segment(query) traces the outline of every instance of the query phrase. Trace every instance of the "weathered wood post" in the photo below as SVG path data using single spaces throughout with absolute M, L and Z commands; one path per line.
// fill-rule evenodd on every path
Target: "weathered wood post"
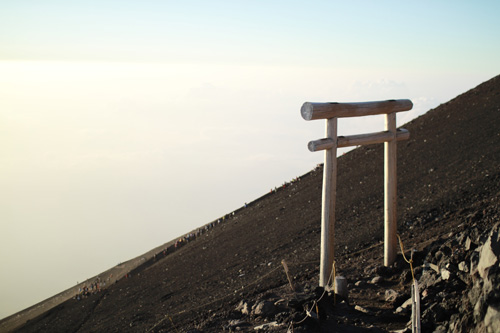
M 334 239 L 335 215 L 336 191 L 337 169 L 337 161 L 336 154 L 337 150 L 336 143 L 335 139 L 331 148 L 324 151 L 324 162 L 322 194 L 322 218 L 321 222 L 322 226 L 321 241 L 320 278 L 319 284 L 322 286 L 327 285 L 332 267 L 334 256 L 334 243 L 330 241 Z M 337 138 L 337 118 L 334 117 L 326 120 L 326 127 L 325 134 L 327 138 Z
M 384 265 L 389 266 L 395 261 L 397 245 L 397 233 L 396 210 L 397 196 L 396 198 L 397 186 L 397 154 L 396 140 L 392 139 L 384 143 L 384 219 L 385 223 L 384 230 Z M 396 113 L 392 113 L 385 116 L 385 130 L 395 137 L 396 133 Z
M 396 243 L 397 224 L 396 219 L 396 141 L 409 139 L 409 131 L 402 129 L 396 130 L 396 112 L 411 110 L 413 105 L 411 100 L 403 100 L 392 100 L 372 102 L 352 103 L 304 103 L 301 108 L 301 115 L 305 120 L 326 119 L 326 138 L 309 142 L 308 147 L 311 152 L 325 150 L 324 174 L 323 175 L 321 249 L 319 286 L 327 287 L 332 268 L 334 257 L 334 238 L 337 164 L 336 160 L 337 148 L 385 142 L 385 203 L 384 216 L 385 220 L 384 245 L 384 265 L 389 266 L 394 262 L 397 250 Z M 373 115 L 386 114 L 386 120 L 385 131 L 381 132 L 337 137 L 337 117 L 353 117 Z

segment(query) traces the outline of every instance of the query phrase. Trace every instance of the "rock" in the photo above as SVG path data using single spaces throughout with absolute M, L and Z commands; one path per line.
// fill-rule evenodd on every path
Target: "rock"
M 436 252 L 434 257 L 436 261 L 437 262 L 438 262 L 446 255 L 443 253 L 444 252 L 440 250 Z
M 409 312 L 407 311 L 409 310 L 400 306 L 399 307 L 398 306 L 394 312 L 396 314 L 400 314 Z
M 276 306 L 281 306 L 286 303 L 286 300 L 284 299 L 280 299 L 274 302 L 275 307 Z
M 282 326 L 275 321 L 273 322 L 267 323 L 257 326 L 254 327 L 254 330 L 257 331 L 264 330 L 268 330 L 272 328 L 281 327 L 279 326 Z
M 235 329 L 241 327 L 250 326 L 251 324 L 242 320 L 230 320 L 228 323 L 228 327 L 232 329 Z
M 444 309 L 438 304 L 437 303 L 433 303 L 429 308 L 425 309 L 423 313 L 422 314 L 422 320 L 424 320 L 435 323 L 444 321 L 446 318 L 446 313 Z
M 389 331 L 392 333 L 410 333 L 412 332 L 410 328 L 406 327 L 408 328 L 402 328 L 404 329 Z
M 434 274 L 434 272 L 430 270 L 425 270 L 427 271 L 424 271 L 418 282 L 420 287 L 420 289 L 425 289 L 435 284 L 437 279 L 436 278 L 436 274 Z
M 362 312 L 368 314 L 371 312 L 369 310 L 358 305 L 356 305 L 354 309 L 357 311 Z
M 384 279 L 380 276 L 377 276 L 373 278 L 370 282 L 373 284 L 378 284 L 382 282 L 383 280 Z
M 377 266 L 373 271 L 374 274 L 385 277 L 388 277 L 392 275 L 393 271 L 391 268 L 392 267 L 382 266 Z
M 484 295 L 480 295 L 475 305 L 474 304 L 473 316 L 476 323 L 477 323 L 481 322 L 485 315 L 486 311 L 487 304 L 485 303 L 485 299 Z
M 484 319 L 484 325 L 486 332 L 490 333 L 499 332 L 500 332 L 500 310 L 492 306 L 489 306 L 486 312 Z
M 266 317 L 270 317 L 274 316 L 277 312 L 277 308 L 274 304 L 273 302 L 267 301 L 261 301 L 257 303 L 252 307 L 252 314 L 256 316 Z
M 484 280 L 483 287 L 483 292 L 487 295 L 488 305 L 496 304 L 500 304 L 500 287 L 499 289 L 500 283 L 500 266 L 497 265 L 490 268 L 488 274 L 488 279 Z
M 449 324 L 449 332 L 459 332 L 458 325 L 459 327 L 460 321 L 460 315 L 458 314 L 454 314 L 450 317 Z
M 461 261 L 458 265 L 458 269 L 463 272 L 468 273 L 469 271 L 469 269 L 465 261 Z
M 249 301 L 243 300 L 237 305 L 237 306 L 235 310 L 240 312 L 245 315 L 249 315 L 251 312 L 253 303 Z
M 470 273 L 473 277 L 477 272 L 477 267 L 479 262 L 480 254 L 481 247 L 478 247 L 477 249 L 473 251 L 470 257 Z
M 396 308 L 400 306 L 410 297 L 409 293 L 398 293 L 398 295 L 394 301 L 390 303 L 395 307 L 393 308 Z
M 450 274 L 451 274 L 449 270 L 445 269 L 441 269 L 440 274 L 441 272 L 441 278 L 444 280 L 448 280 L 450 278 Z
M 440 325 L 437 327 L 436 328 L 433 333 L 445 333 L 447 332 L 447 328 L 446 325 Z
M 468 251 L 473 247 L 473 245 L 472 241 L 470 237 L 467 237 L 467 238 L 465 242 L 465 250 Z
M 389 289 L 385 291 L 385 301 L 388 302 L 392 303 L 393 302 L 398 298 L 399 294 L 398 292 L 392 289 Z
M 395 313 L 404 313 L 408 312 L 411 307 L 412 303 L 412 299 L 410 298 L 409 298 L 400 306 L 395 310 Z
M 236 310 L 233 310 L 228 313 L 227 319 L 240 319 L 242 317 L 242 313 L 241 312 Z
M 500 241 L 499 224 L 497 223 L 492 229 L 485 243 L 482 247 L 480 254 L 479 262 L 477 268 L 479 274 L 484 280 L 487 276 L 487 270 L 492 266 L 499 262 L 500 248 Z
M 465 241 L 467 236 L 466 234 L 467 233 L 461 232 L 457 234 L 456 235 L 456 239 L 459 245 L 463 245 Z
M 403 303 L 400 307 L 405 308 L 407 308 L 411 306 L 412 305 L 412 301 L 411 297 L 404 302 Z
M 481 295 L 482 291 L 482 284 L 480 280 L 476 280 L 473 285 L 468 294 L 468 299 L 470 304 L 475 305 Z
M 439 266 L 432 263 L 426 263 L 425 266 L 426 264 L 426 268 L 431 269 L 437 273 L 439 273 L 440 272 L 439 267 Z

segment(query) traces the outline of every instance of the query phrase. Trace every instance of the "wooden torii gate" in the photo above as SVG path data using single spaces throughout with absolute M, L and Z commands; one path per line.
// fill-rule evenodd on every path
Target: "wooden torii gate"
M 334 236 L 337 166 L 337 148 L 372 144 L 384 142 L 384 176 L 385 180 L 384 191 L 384 266 L 390 266 L 395 261 L 397 250 L 397 231 L 396 210 L 397 194 L 396 165 L 396 142 L 409 139 L 409 132 L 404 129 L 396 129 L 396 112 L 412 110 L 413 105 L 410 100 L 404 99 L 400 100 L 394 100 L 354 103 L 317 103 L 305 102 L 301 108 L 301 115 L 306 120 L 326 119 L 326 138 L 309 142 L 308 147 L 311 152 L 325 150 L 322 198 L 322 214 L 320 271 L 319 286 L 327 287 L 333 264 L 334 256 Z M 380 132 L 347 136 L 337 136 L 337 117 L 357 117 L 379 114 L 385 114 L 385 131 Z

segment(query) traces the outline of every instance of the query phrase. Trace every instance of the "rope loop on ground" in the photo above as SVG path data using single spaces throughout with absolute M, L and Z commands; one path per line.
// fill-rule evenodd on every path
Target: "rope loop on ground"
M 319 319 L 319 313 L 318 304 L 327 292 L 327 288 L 325 288 L 322 294 L 319 298 L 319 299 L 313 301 L 313 303 L 310 309 L 308 311 L 306 308 L 306 315 L 303 319 L 299 321 L 294 323 L 293 320 L 290 322 L 289 329 L 291 328 L 292 333 L 293 331 L 293 327 L 294 325 L 298 325 L 302 323 L 308 318 L 315 307 L 316 307 L 317 315 Z M 331 281 L 333 276 L 333 281 L 336 281 L 335 280 L 335 261 L 333 261 L 332 268 L 329 278 L 325 286 L 329 286 Z M 334 293 L 334 300 L 335 298 L 335 291 Z M 333 288 L 334 286 L 334 282 L 333 283 Z

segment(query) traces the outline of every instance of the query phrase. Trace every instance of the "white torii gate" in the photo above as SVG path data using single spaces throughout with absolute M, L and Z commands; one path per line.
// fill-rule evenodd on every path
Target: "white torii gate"
M 409 132 L 404 129 L 396 129 L 396 112 L 412 110 L 413 105 L 410 100 L 404 99 L 400 100 L 394 100 L 354 103 L 317 103 L 305 102 L 301 108 L 301 115 L 306 120 L 326 119 L 326 138 L 309 142 L 308 147 L 311 152 L 325 150 L 325 155 L 323 178 L 322 207 L 321 249 L 319 285 L 326 288 L 332 269 L 334 257 L 334 236 L 337 166 L 337 148 L 372 144 L 384 142 L 384 176 L 385 180 L 384 189 L 384 266 L 390 266 L 395 261 L 397 250 L 397 232 L 396 209 L 397 195 L 396 164 L 396 142 L 409 139 Z M 373 133 L 337 137 L 337 117 L 352 117 L 385 114 L 385 131 Z

